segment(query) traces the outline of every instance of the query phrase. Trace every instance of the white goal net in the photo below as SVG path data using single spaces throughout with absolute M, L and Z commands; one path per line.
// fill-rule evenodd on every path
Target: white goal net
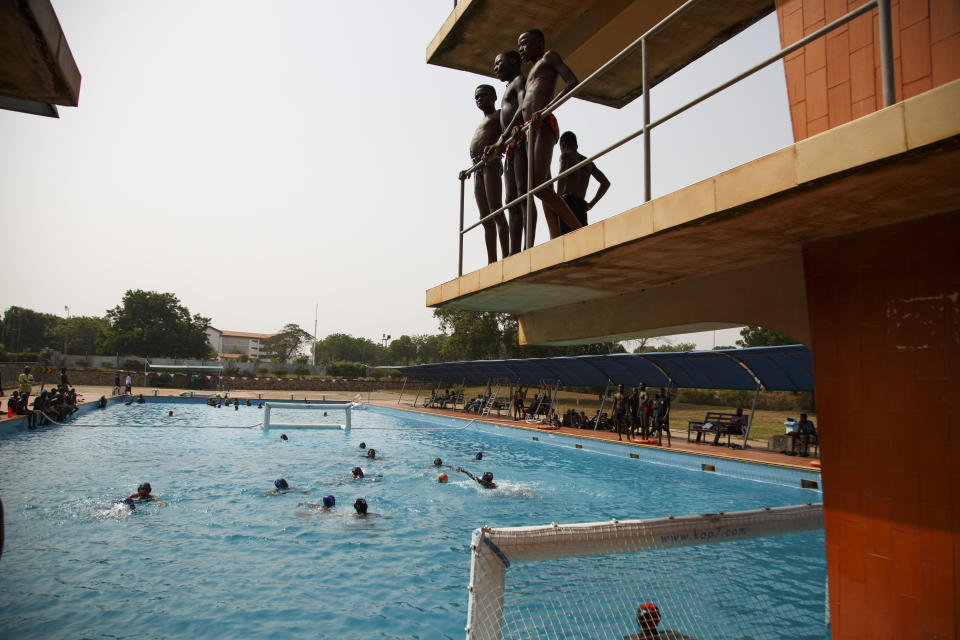
M 811 504 L 749 511 L 629 521 L 505 528 L 481 528 L 473 533 L 467 628 L 467 639 L 489 640 L 505 638 L 699 640 L 717 638 L 824 638 L 827 633 L 825 618 L 825 571 L 822 504 Z
M 320 402 L 302 403 L 265 402 L 263 429 L 280 428 L 288 429 L 305 428 L 314 428 L 351 429 L 351 416 L 354 404 L 350 402 Z

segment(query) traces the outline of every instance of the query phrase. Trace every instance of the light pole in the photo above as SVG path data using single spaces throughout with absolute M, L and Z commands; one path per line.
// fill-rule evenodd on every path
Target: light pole
M 69 306 L 65 305 L 64 309 L 66 314 L 65 325 L 64 346 L 63 350 L 64 364 L 66 364 L 65 360 L 67 355 L 68 338 L 69 318 L 69 313 L 70 311 Z
M 382 334 L 381 343 L 382 341 L 382 347 L 385 351 L 387 342 L 392 338 L 389 334 Z
M 317 364 L 316 354 L 317 334 L 317 329 L 318 313 L 319 303 L 316 303 L 315 310 L 315 320 L 313 336 L 313 344 L 312 355 L 313 365 L 316 366 Z

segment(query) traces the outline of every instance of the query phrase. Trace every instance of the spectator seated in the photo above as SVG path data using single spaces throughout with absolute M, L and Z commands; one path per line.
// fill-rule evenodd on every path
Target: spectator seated
M 729 447 L 732 435 L 744 435 L 746 424 L 745 418 L 742 414 L 722 412 L 707 412 L 705 418 L 701 421 L 688 421 L 688 442 L 690 442 L 692 433 L 696 433 L 696 443 L 701 443 L 701 437 L 705 432 L 714 434 L 714 444 L 719 444 L 719 440 L 723 435 L 727 435 L 727 443 Z

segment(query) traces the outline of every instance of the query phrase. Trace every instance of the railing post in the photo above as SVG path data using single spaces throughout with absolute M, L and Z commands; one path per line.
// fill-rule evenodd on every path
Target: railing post
M 643 105 L 643 145 L 644 167 L 644 202 L 651 200 L 651 167 L 650 132 L 648 129 L 650 121 L 650 111 L 648 65 L 647 42 L 647 37 L 641 38 L 641 59 L 642 81 Z
M 534 152 L 533 139 L 533 127 L 531 122 L 527 129 L 527 193 L 526 204 L 525 237 L 524 248 L 528 249 L 532 248 L 533 223 L 535 212 L 533 205 L 533 195 L 531 190 L 533 189 L 533 156 Z
M 460 183 L 460 191 L 459 232 L 459 252 L 458 277 L 461 277 L 463 273 L 463 254 L 464 238 L 463 240 L 465 197 L 465 179 L 461 178 Z
M 878 10 L 878 22 L 880 54 L 881 77 L 884 107 L 891 106 L 895 101 L 895 80 L 893 66 L 892 31 L 891 23 L 890 0 L 878 0 L 877 6 Z

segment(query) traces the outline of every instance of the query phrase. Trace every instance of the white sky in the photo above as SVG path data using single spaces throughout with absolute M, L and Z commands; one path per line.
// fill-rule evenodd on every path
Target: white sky
M 145 3 L 116 0 L 54 0 L 54 6 L 83 77 L 79 108 L 60 108 L 60 120 L 0 111 L 0 203 L 6 236 L 0 262 L 4 276 L 0 308 L 16 305 L 60 315 L 99 315 L 118 304 L 127 288 L 174 292 L 192 312 L 209 316 L 217 328 L 272 333 L 291 321 L 313 332 L 315 303 L 320 303 L 317 335 L 343 332 L 378 340 L 381 335 L 436 333 L 438 325 L 424 304 L 424 290 L 457 276 L 458 171 L 469 164 L 467 146 L 481 115 L 472 102 L 475 85 L 495 80 L 425 64 L 425 48 L 453 6 L 450 0 L 347 2 L 292 0 L 266 3 L 235 0 Z M 792 143 L 783 71 L 779 63 L 653 132 L 653 196 L 657 197 Z M 775 18 L 771 16 L 650 92 L 655 117 L 703 92 L 779 49 Z M 641 126 L 640 100 L 619 111 L 575 99 L 557 113 L 562 129 L 577 132 L 581 151 L 589 155 Z M 614 186 L 590 215 L 594 223 L 642 202 L 642 144 L 639 138 L 597 162 Z M 486 263 L 480 229 L 465 237 L 465 272 Z M 715 336 L 710 332 L 673 338 L 711 348 Z M 716 344 L 733 344 L 737 330 L 717 332 Z M 478 218 L 468 189 L 466 221 Z M 503 48 L 513 47 L 517 34 L 504 34 Z M 541 218 L 537 239 L 548 237 Z

